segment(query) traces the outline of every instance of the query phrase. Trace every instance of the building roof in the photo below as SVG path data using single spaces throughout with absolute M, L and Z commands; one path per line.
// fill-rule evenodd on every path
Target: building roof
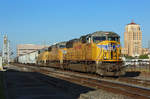
M 133 21 L 130 23 L 126 25 L 139 25 L 137 24 Z
M 20 44 L 16 46 L 18 47 L 16 48 L 21 49 L 41 49 L 47 47 L 43 45 L 28 44 Z

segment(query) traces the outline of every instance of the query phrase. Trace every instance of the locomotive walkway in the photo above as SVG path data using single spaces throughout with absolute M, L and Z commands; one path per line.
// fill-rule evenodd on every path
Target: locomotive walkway
M 46 82 L 42 81 L 39 79 L 37 78 L 41 78 L 46 75 L 43 75 L 38 73 L 32 72 L 28 72 L 18 71 L 14 69 L 8 69 L 4 74 L 5 79 L 4 81 L 5 83 L 6 97 L 7 95 L 6 99 L 77 99 L 80 95 L 82 93 L 87 92 L 91 90 L 93 90 L 92 89 L 78 85 L 67 82 L 62 81 L 59 79 L 54 78 L 50 77 L 49 78 L 49 79 L 54 80 L 60 83 L 61 82 L 67 85 L 68 86 L 72 87 L 70 91 L 70 89 L 66 89 L 67 87 L 63 89 L 64 88 L 60 88 L 51 84 L 47 84 Z M 81 89 L 76 92 L 72 89 Z

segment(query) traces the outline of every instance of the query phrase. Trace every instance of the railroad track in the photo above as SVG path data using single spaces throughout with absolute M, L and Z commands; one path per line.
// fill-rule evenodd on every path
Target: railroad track
M 64 80 L 74 83 L 80 84 L 81 85 L 86 86 L 97 89 L 102 89 L 106 91 L 118 94 L 121 94 L 126 96 L 131 97 L 134 99 L 150 99 L 150 90 L 145 88 L 137 87 L 131 85 L 119 83 L 114 82 L 105 80 L 94 79 L 95 77 L 92 78 L 88 75 L 86 78 L 85 75 L 71 73 L 67 73 L 58 71 L 47 69 L 34 67 L 32 66 L 28 66 L 18 65 L 18 67 L 25 68 L 27 68 L 35 72 L 39 72 L 46 75 L 50 75 L 50 76 L 58 78 Z
M 98 80 L 104 80 L 108 81 L 117 82 L 128 84 L 134 85 L 135 87 L 135 85 L 145 88 L 150 88 L 150 81 L 148 80 L 137 79 L 130 77 L 121 77 L 117 78 L 111 77 L 102 77 L 98 75 L 94 74 L 84 73 L 78 72 L 67 70 L 62 70 L 58 69 L 45 66 L 34 66 L 36 67 L 40 68 L 39 67 L 51 70 L 51 69 L 55 69 L 55 71 L 57 71 L 59 73 L 64 73 L 69 75 L 70 74 L 79 76 L 82 75 L 82 77 L 90 78 Z M 19 64 L 21 66 L 23 66 L 25 65 Z M 33 67 L 30 65 L 29 65 L 29 66 Z M 17 65 L 18 65 L 18 64 L 14 64 Z

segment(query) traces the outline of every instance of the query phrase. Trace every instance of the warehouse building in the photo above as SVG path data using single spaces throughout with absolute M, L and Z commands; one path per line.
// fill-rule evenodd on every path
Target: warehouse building
M 45 48 L 46 47 L 48 46 L 41 45 L 27 44 L 20 44 L 18 45 L 17 46 L 17 56 L 20 56 L 25 54 L 28 53 L 41 49 Z

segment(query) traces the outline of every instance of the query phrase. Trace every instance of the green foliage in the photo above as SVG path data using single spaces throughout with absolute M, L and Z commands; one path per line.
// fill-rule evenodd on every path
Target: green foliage
M 148 55 L 144 54 L 146 55 L 141 55 L 140 54 L 139 59 L 149 59 Z
M 6 66 L 8 64 L 4 63 L 3 62 L 2 66 Z
M 126 54 L 125 58 L 128 59 L 133 59 L 135 58 L 131 56 L 127 56 Z
M 128 56 L 129 55 L 123 56 L 127 59 L 149 59 L 148 55 L 146 54 L 145 55 L 141 55 L 138 57 L 136 57 Z

